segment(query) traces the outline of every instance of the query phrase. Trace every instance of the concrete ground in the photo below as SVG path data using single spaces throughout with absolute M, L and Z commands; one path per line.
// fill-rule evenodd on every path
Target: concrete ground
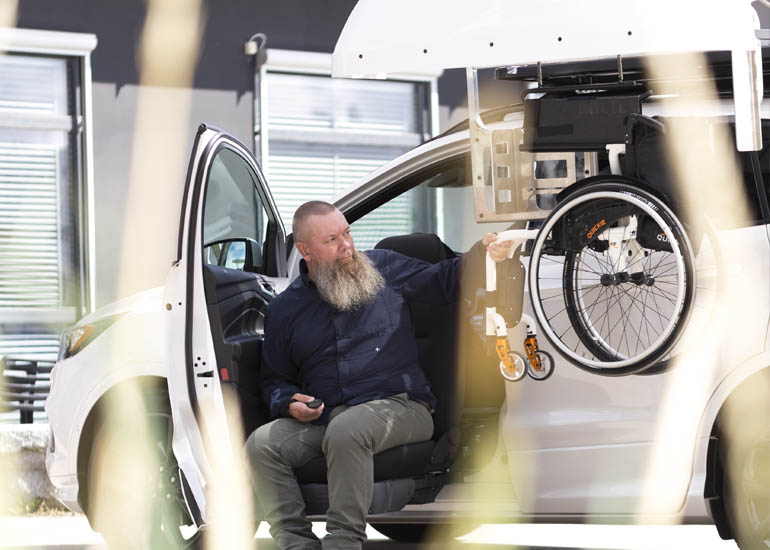
M 733 541 L 721 541 L 713 526 L 607 526 L 585 525 L 541 525 L 484 525 L 460 540 L 456 547 L 478 550 L 514 549 L 525 550 L 737 550 Z M 91 530 L 85 517 L 81 515 L 64 516 L 0 517 L 0 548 L 15 548 L 27 550 L 107 550 L 102 538 Z M 403 544 L 390 541 L 369 527 L 369 540 L 363 550 L 436 550 L 446 548 L 447 544 Z M 270 550 L 274 548 L 264 522 L 256 535 L 260 549 Z M 324 524 L 316 523 L 313 530 L 321 537 L 324 532 Z

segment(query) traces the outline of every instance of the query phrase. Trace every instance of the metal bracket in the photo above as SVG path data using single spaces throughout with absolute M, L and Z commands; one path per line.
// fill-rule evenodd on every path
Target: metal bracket
M 469 127 L 470 131 L 472 176 L 476 222 L 526 221 L 546 218 L 550 210 L 549 202 L 537 199 L 542 195 L 554 195 L 562 189 L 576 181 L 576 167 L 575 154 L 571 152 L 559 153 L 533 153 L 520 150 L 525 130 L 519 128 L 491 129 L 481 120 L 478 93 L 478 77 L 476 69 L 467 68 L 467 81 L 469 104 Z M 566 164 L 566 175 L 537 177 L 538 162 L 557 162 Z M 586 165 L 588 171 L 594 167 Z
M 611 173 L 615 175 L 621 175 L 620 161 L 619 159 L 620 155 L 624 155 L 626 152 L 626 144 L 607 144 L 606 149 L 609 154 L 609 158 Z

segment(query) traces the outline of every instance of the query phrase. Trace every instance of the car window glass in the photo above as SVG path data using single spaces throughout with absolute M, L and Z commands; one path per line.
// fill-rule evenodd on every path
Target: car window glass
M 217 153 L 212 162 L 207 182 L 204 211 L 203 234 L 204 263 L 242 270 L 261 271 L 264 267 L 264 249 L 268 219 L 257 189 L 258 179 L 246 160 L 231 149 L 223 148 Z
M 351 231 L 357 248 L 361 250 L 371 249 L 382 239 L 389 236 L 407 234 L 417 232 L 431 233 L 435 232 L 436 221 L 433 205 L 435 201 L 435 190 L 429 189 L 424 185 L 420 185 L 397 196 L 355 221 L 351 226 Z
M 465 252 L 488 231 L 500 231 L 508 228 L 511 224 L 477 224 L 473 204 L 473 191 L 469 176 L 469 159 L 455 159 L 416 177 L 412 173 L 402 184 L 394 183 L 392 187 L 402 186 L 407 190 L 364 215 L 351 224 L 351 229 L 357 249 L 364 250 L 372 248 L 385 237 L 420 232 L 437 234 L 449 247 L 458 252 Z

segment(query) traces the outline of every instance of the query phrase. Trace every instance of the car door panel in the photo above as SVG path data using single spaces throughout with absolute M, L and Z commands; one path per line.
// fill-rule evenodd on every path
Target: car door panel
M 209 316 L 217 354 L 217 362 L 222 380 L 232 385 L 237 393 L 244 434 L 248 434 L 267 420 L 267 411 L 259 392 L 259 372 L 263 339 L 264 316 L 267 305 L 274 294 L 273 288 L 258 275 L 215 266 L 204 266 L 204 272 Z
M 244 231 L 248 233 L 240 236 L 264 244 L 254 250 L 266 250 L 258 269 L 272 269 L 277 274 L 285 273 L 285 265 L 279 260 L 285 257 L 285 239 L 282 224 L 255 160 L 244 146 L 223 132 L 200 125 L 193 150 L 182 212 L 179 243 L 180 256 L 172 268 L 165 291 L 169 369 L 169 389 L 174 421 L 174 452 L 185 455 L 178 460 L 190 488 L 186 498 L 194 500 L 203 521 L 210 519 L 205 493 L 219 473 L 226 471 L 239 461 L 241 443 L 237 435 L 231 434 L 220 375 L 223 367 L 229 378 L 233 357 L 252 359 L 259 354 L 258 337 L 238 327 L 248 328 L 250 319 L 254 320 L 252 333 L 256 333 L 259 317 L 258 312 L 264 303 L 259 280 L 254 274 L 222 268 L 212 277 L 212 267 L 204 263 L 203 245 L 209 240 L 216 242 Z M 253 205 L 240 203 L 225 194 L 231 192 L 246 192 L 246 199 L 255 201 L 267 213 L 261 218 L 255 218 L 253 228 L 243 214 L 254 210 Z M 203 217 L 208 206 L 210 217 Z M 226 330 L 231 343 L 226 344 Z

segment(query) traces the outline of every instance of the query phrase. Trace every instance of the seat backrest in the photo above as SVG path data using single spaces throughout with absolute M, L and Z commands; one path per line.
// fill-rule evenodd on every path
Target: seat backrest
M 411 315 L 417 343 L 420 364 L 437 399 L 436 410 L 434 414 L 434 440 L 439 437 L 457 423 L 458 400 L 457 389 L 456 330 L 457 303 L 438 306 L 412 302 L 408 304 Z M 415 233 L 407 235 L 389 237 L 380 241 L 374 248 L 392 250 L 433 264 L 457 255 L 434 234 Z

